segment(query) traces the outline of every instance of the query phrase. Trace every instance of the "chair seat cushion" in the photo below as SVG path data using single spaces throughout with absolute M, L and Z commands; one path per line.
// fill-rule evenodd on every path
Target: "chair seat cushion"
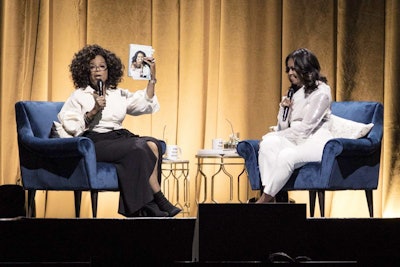
M 319 172 L 320 174 L 321 163 L 317 162 L 308 163 L 301 168 L 300 169 L 296 169 L 282 190 L 307 190 L 315 188 L 324 188 L 326 187 L 324 179 L 317 179 L 314 177 L 318 177 Z
M 119 190 L 118 181 L 118 177 L 115 165 L 111 163 L 99 162 L 97 164 L 97 178 L 92 181 L 91 180 L 91 185 L 92 189 L 96 190 L 113 191 L 117 191 Z

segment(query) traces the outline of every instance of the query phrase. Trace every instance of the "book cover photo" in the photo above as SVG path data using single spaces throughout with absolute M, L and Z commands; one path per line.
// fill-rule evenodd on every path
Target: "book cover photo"
M 153 47 L 148 45 L 134 44 L 130 44 L 129 49 L 129 60 L 128 64 L 129 68 L 128 72 L 128 76 L 136 80 L 151 80 L 151 75 L 150 66 L 142 59 L 145 57 L 152 57 L 154 52 Z

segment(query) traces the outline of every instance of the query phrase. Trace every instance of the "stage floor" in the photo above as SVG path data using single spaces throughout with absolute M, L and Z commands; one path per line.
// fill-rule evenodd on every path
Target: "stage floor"
M 269 262 L 269 256 L 273 253 L 282 252 L 292 257 L 305 256 L 313 261 L 358 263 L 358 266 L 368 265 L 373 266 L 397 266 L 400 261 L 400 218 L 380 219 L 376 218 L 354 219 L 305 218 L 305 207 L 300 204 L 266 205 L 232 204 L 200 204 L 198 216 L 190 218 L 140 218 L 118 219 L 61 219 L 17 218 L 0 220 L 0 266 L 16 266 L 31 263 L 46 265 L 95 266 L 136 266 L 137 263 L 158 265 L 172 264 L 243 263 L 264 264 Z

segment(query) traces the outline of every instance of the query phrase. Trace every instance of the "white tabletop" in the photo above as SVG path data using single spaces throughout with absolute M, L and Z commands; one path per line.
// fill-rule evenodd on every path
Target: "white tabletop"
M 190 160 L 177 159 L 171 160 L 173 159 L 164 158 L 162 161 L 162 163 L 172 163 L 170 164 L 175 163 L 188 163 L 189 161 Z
M 216 156 L 233 157 L 237 157 L 239 156 L 236 150 L 237 149 L 200 149 L 197 153 L 196 157 L 197 156 L 201 156 L 199 157 L 206 156 Z

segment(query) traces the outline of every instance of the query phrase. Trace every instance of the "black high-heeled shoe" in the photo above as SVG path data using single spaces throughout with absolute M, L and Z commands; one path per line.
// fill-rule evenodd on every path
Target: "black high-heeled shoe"
M 182 211 L 180 208 L 178 208 L 171 204 L 161 191 L 160 191 L 154 194 L 154 201 L 157 205 L 161 211 L 164 211 L 168 213 L 169 217 L 173 217 Z
M 254 197 L 249 199 L 248 198 L 247 203 L 252 203 L 250 204 L 257 203 L 255 202 L 259 199 L 255 197 Z
M 157 204 L 153 201 L 152 201 L 148 203 L 141 209 L 142 217 L 166 217 L 170 214 L 168 212 L 162 211 L 159 208 Z

